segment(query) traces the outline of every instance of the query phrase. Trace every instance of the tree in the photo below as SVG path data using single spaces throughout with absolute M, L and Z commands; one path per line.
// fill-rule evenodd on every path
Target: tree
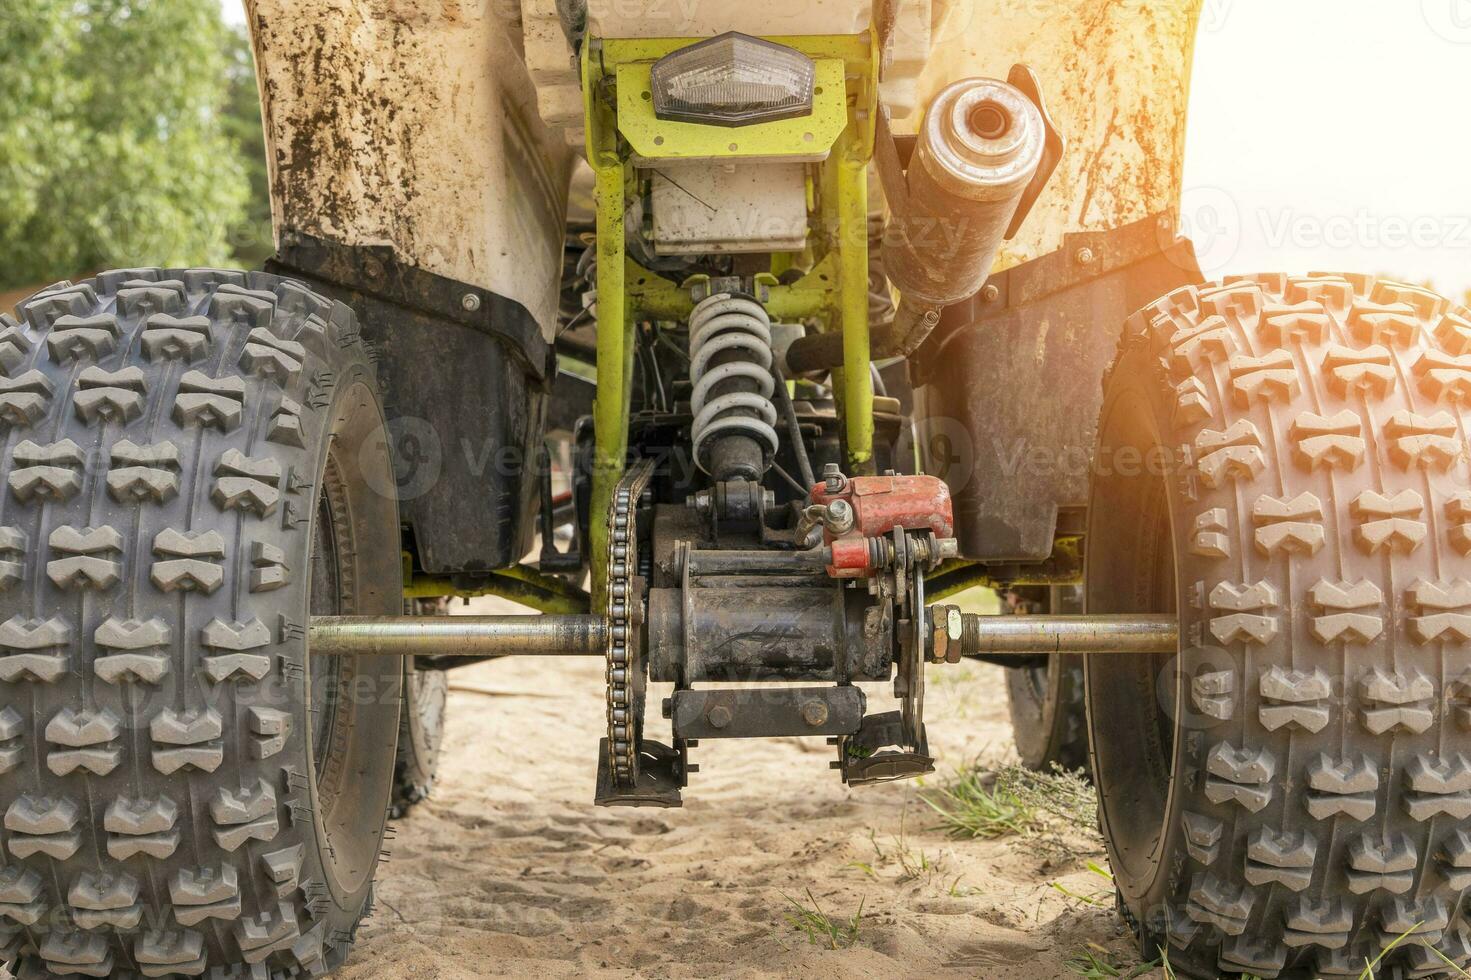
M 229 234 L 241 223 L 249 190 L 236 142 L 226 135 L 222 113 L 226 95 L 227 35 L 215 0 L 7 0 L 0 22 L 0 170 L 0 289 L 74 277 L 108 266 L 224 264 L 230 259 Z
M 247 205 L 241 221 L 231 233 L 230 241 L 234 254 L 234 264 L 244 268 L 258 268 L 274 251 L 269 181 L 260 99 L 249 38 L 243 28 L 229 28 L 227 43 L 227 95 L 223 118 L 226 135 L 234 142 L 236 155 L 244 168 L 248 181 L 249 191 Z

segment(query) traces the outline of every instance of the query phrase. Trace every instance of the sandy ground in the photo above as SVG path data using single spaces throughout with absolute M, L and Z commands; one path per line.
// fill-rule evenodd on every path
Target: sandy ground
M 379 876 L 379 907 L 341 978 L 430 980 L 489 976 L 698 977 L 971 977 L 1039 979 L 1074 976 L 1064 962 L 1091 942 L 1128 957 L 1106 884 L 1079 859 L 1048 859 L 1026 840 L 959 842 L 941 832 L 913 782 L 848 790 L 828 768 L 831 750 L 819 739 L 704 743 L 692 754 L 699 765 L 681 810 L 594 808 L 594 759 L 602 713 L 602 670 L 595 661 L 547 662 L 508 660 L 455 671 L 446 748 L 436 794 L 397 826 L 389 862 Z M 1001 669 L 980 665 L 932 669 L 927 701 L 930 737 L 943 774 L 976 759 L 995 764 L 1010 757 L 1010 734 Z M 838 951 L 813 945 L 787 922 L 787 895 L 809 904 L 807 892 L 834 919 L 862 912 L 856 943 Z M 1052 884 L 1099 904 L 1070 898 Z

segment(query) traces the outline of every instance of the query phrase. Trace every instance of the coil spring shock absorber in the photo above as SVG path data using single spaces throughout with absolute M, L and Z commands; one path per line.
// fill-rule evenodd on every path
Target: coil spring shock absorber
M 771 400 L 775 386 L 769 315 L 756 300 L 740 294 L 722 293 L 710 296 L 695 306 L 690 319 L 690 376 L 693 386 L 691 405 L 694 417 L 691 429 L 694 456 L 698 467 L 719 482 L 742 479 L 754 482 L 762 478 L 779 448 L 776 408 Z

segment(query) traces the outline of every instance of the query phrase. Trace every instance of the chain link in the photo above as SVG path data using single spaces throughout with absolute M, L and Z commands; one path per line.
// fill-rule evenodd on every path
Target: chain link
M 643 716 L 643 666 L 640 649 L 638 606 L 644 601 L 636 580 L 640 570 L 638 558 L 637 512 L 639 501 L 654 471 L 654 462 L 645 458 L 630 468 L 616 486 L 609 516 L 607 614 L 611 627 L 606 649 L 607 667 L 606 671 L 608 742 L 615 781 L 619 786 L 633 787 L 638 781 L 638 758 Z

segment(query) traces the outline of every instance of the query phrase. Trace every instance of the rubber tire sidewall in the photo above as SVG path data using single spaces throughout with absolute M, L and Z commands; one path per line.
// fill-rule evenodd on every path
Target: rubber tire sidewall
M 1141 771 L 1153 770 L 1156 775 L 1183 771 L 1185 740 L 1176 738 L 1169 747 L 1163 745 L 1137 706 L 1161 697 L 1160 685 L 1172 686 L 1181 672 L 1171 669 L 1165 657 L 1111 655 L 1105 660 L 1085 657 L 1083 679 L 1091 764 L 1100 793 L 1099 819 L 1115 882 L 1126 908 L 1137 927 L 1178 893 L 1180 866 L 1165 863 L 1166 856 L 1183 852 L 1181 804 L 1172 781 L 1165 800 L 1151 802 L 1163 807 L 1154 841 L 1136 823 L 1141 800 L 1115 796 L 1116 781 L 1098 780 L 1102 755 L 1116 752 L 1133 757 Z M 1135 447 L 1141 461 L 1152 451 L 1167 445 L 1160 433 L 1168 431 L 1152 389 L 1154 372 L 1144 347 L 1129 350 L 1115 367 L 1100 416 L 1099 434 L 1100 458 L 1093 483 L 1087 535 L 1086 608 L 1088 613 L 1171 612 L 1174 605 L 1162 601 L 1161 586 L 1175 595 L 1178 583 L 1144 583 L 1150 569 L 1142 550 L 1163 547 L 1174 561 L 1175 547 L 1172 533 L 1160 540 L 1157 522 L 1162 516 L 1170 529 L 1176 526 L 1175 495 L 1168 492 L 1163 472 L 1147 479 L 1153 498 L 1141 500 L 1122 466 L 1108 467 L 1102 456 L 1120 457 L 1119 447 Z M 1106 685 L 1115 696 L 1115 710 L 1105 713 L 1094 709 Z M 1116 697 L 1125 677 L 1133 697 Z M 1182 704 L 1178 687 L 1173 693 L 1174 705 Z
M 397 500 L 382 491 L 394 485 L 394 472 L 389 456 L 386 423 L 369 374 L 359 366 L 339 384 L 339 396 L 333 407 L 332 427 L 319 463 L 316 486 L 325 492 L 324 477 L 329 461 L 340 467 L 353 538 L 357 586 L 347 615 L 393 616 L 402 610 L 402 574 L 399 549 Z M 316 761 L 322 747 L 312 746 L 311 787 L 318 865 L 325 873 L 332 861 L 329 839 L 340 833 L 357 834 L 357 847 L 375 852 L 369 857 L 374 864 L 382 844 L 394 779 L 398 729 L 403 693 L 402 664 L 396 657 L 361 658 L 353 665 L 356 684 L 346 694 L 354 698 L 351 756 L 367 764 L 351 774 L 352 794 L 362 803 L 329 834 L 322 803 Z M 356 886 L 344 885 L 335 874 L 323 874 L 346 929 L 352 929 L 370 902 L 374 875 L 369 871 Z M 313 509 L 314 523 L 320 511 Z

